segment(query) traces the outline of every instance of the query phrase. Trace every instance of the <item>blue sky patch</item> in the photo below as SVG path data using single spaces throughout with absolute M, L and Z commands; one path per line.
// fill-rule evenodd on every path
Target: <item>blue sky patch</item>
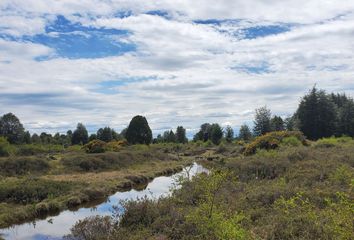
M 82 58 L 96 58 L 121 55 L 127 52 L 136 51 L 136 46 L 132 43 L 118 40 L 121 38 L 126 38 L 130 33 L 125 30 L 108 29 L 87 27 L 77 23 L 72 23 L 63 16 L 58 16 L 55 22 L 46 27 L 46 34 L 41 34 L 33 36 L 25 36 L 23 40 L 45 45 L 54 49 L 60 57 L 64 57 L 73 59 Z M 38 60 L 46 60 L 45 56 Z
M 244 38 L 247 39 L 253 39 L 261 37 L 265 37 L 270 35 L 274 35 L 290 31 L 291 29 L 289 25 L 270 25 L 266 26 L 258 26 L 242 29 L 242 31 L 240 31 L 244 34 Z

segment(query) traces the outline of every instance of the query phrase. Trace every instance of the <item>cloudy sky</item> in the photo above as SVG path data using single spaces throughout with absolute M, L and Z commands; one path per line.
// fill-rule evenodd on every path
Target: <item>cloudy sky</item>
M 229 124 L 237 129 L 242 123 L 251 123 L 255 108 L 266 105 L 276 114 L 287 116 L 294 112 L 301 97 L 315 84 L 328 91 L 345 92 L 354 97 L 354 0 L 348 0 L 203 0 L 167 0 L 161 1 L 127 0 L 0 0 L 0 114 L 11 112 L 16 114 L 30 132 L 61 132 L 74 128 L 77 122 L 82 122 L 92 131 L 107 125 L 119 130 L 125 127 L 133 116 L 139 114 L 146 116 L 155 134 L 182 124 L 192 133 L 204 122 L 215 122 L 225 125 Z

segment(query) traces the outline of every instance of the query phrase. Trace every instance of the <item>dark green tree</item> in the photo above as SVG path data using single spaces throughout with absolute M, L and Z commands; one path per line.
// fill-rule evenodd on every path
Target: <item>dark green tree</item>
M 127 139 L 126 138 L 126 133 L 128 128 L 124 128 L 120 133 L 119 135 L 123 138 Z
M 254 127 L 253 131 L 256 136 L 260 136 L 272 131 L 271 126 L 271 111 L 265 106 L 255 110 L 255 114 Z
M 42 145 L 43 144 L 51 144 L 53 142 L 52 135 L 45 132 L 42 132 L 39 137 L 40 137 Z
M 275 115 L 271 120 L 271 130 L 274 131 L 283 131 L 285 130 L 284 123 L 283 119 L 279 116 L 277 116 Z
M 164 141 L 164 139 L 162 135 L 160 134 L 158 134 L 155 140 L 155 143 L 163 143 Z
M 84 144 L 88 143 L 88 133 L 86 128 L 82 123 L 78 123 L 77 126 L 76 130 L 73 132 L 71 141 L 73 145 Z
M 111 140 L 121 140 L 124 138 L 122 136 L 113 129 L 111 129 L 112 134 L 112 138 L 114 138 Z
M 53 143 L 56 144 L 61 144 L 61 142 L 60 133 L 58 132 L 54 135 L 53 139 Z
M 31 136 L 29 132 L 30 131 L 26 131 L 24 134 L 23 143 L 27 144 L 31 144 L 32 143 L 31 138 Z
M 211 129 L 211 124 L 207 123 L 201 124 L 199 132 L 196 133 L 193 138 L 193 141 L 203 141 L 205 142 L 209 140 L 210 139 Z
M 284 122 L 284 126 L 287 131 L 293 131 L 298 130 L 298 121 L 296 117 L 296 115 L 295 115 L 285 118 Z
M 211 125 L 210 130 L 211 128 L 210 135 L 210 140 L 211 140 L 213 144 L 218 145 L 219 145 L 223 136 L 223 130 L 219 124 L 215 123 Z
M 337 108 L 335 104 L 327 94 L 322 90 L 318 90 L 315 86 L 311 91 L 303 97 L 300 103 L 296 113 L 299 120 L 299 128 L 308 138 L 312 140 L 316 140 L 323 137 L 330 137 L 336 133 L 337 113 Z
M 89 137 L 89 141 L 92 141 L 97 139 L 97 134 L 91 134 Z
M 351 100 L 347 102 L 340 108 L 339 112 L 338 135 L 347 135 L 353 137 L 354 137 L 354 104 L 353 100 Z
M 187 143 L 188 141 L 187 137 L 186 136 L 186 129 L 182 126 L 178 126 L 176 130 L 176 139 L 177 143 Z
M 72 130 L 68 130 L 66 134 L 68 141 L 69 145 L 72 145 L 72 137 L 73 133 Z
M 234 136 L 234 132 L 231 126 L 226 126 L 225 131 L 225 138 L 227 142 L 231 143 L 233 140 Z
M 40 144 L 41 142 L 41 140 L 39 136 L 37 135 L 39 134 L 34 133 L 31 138 L 31 142 L 34 144 Z
M 126 133 L 126 137 L 127 141 L 131 144 L 150 144 L 152 141 L 152 132 L 145 117 L 139 115 L 134 117 L 131 121 L 129 125 Z
M 7 113 L 0 118 L 0 136 L 4 136 L 10 144 L 19 144 L 23 142 L 24 132 L 24 128 L 20 121 L 15 115 L 11 113 Z
M 164 142 L 169 143 L 175 143 L 176 141 L 176 136 L 174 132 L 172 131 L 174 130 L 168 130 L 163 133 L 163 138 Z
M 103 130 L 101 127 L 97 132 L 97 139 L 101 140 L 102 141 L 109 142 L 113 140 L 113 134 L 112 129 L 108 127 L 104 127 Z
M 252 134 L 250 128 L 249 129 L 248 125 L 245 124 L 241 126 L 239 131 L 239 135 L 238 137 L 239 139 L 247 142 L 248 141 L 252 138 Z

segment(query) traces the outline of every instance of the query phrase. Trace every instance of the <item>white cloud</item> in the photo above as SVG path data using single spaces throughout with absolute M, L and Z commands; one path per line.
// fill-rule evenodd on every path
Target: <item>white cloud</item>
M 121 130 L 135 114 L 145 114 L 154 129 L 170 128 L 182 124 L 189 129 L 196 129 L 202 122 L 216 122 L 237 125 L 250 121 L 254 108 L 267 104 L 276 114 L 287 115 L 294 111 L 301 96 L 315 83 L 328 90 L 345 91 L 354 94 L 354 68 L 352 64 L 354 56 L 354 15 L 348 12 L 354 10 L 353 1 L 239 1 L 75 1 L 5 0 L 0 3 L 0 12 L 6 12 L 9 21 L 1 23 L 0 32 L 15 36 L 32 35 L 43 32 L 46 24 L 54 20 L 56 15 L 61 14 L 74 21 L 78 21 L 86 26 L 129 30 L 131 34 L 124 37 L 123 41 L 136 44 L 138 51 L 122 55 L 95 59 L 69 59 L 60 57 L 39 61 L 34 59 L 41 56 L 55 56 L 55 50 L 39 44 L 0 40 L 0 88 L 3 96 L 0 100 L 0 107 L 3 112 L 14 111 L 22 120 L 27 128 L 38 131 L 51 127 L 57 129 L 73 128 L 78 121 L 93 125 L 110 125 Z M 293 22 L 294 26 L 288 32 L 255 39 L 244 39 L 233 35 L 244 27 L 272 24 L 276 22 Z M 224 22 L 217 26 L 193 23 L 197 19 L 228 19 L 245 19 L 240 22 Z M 97 91 L 103 82 L 115 80 L 123 83 L 110 86 L 111 92 L 105 94 Z M 151 10 L 165 10 L 170 13 L 171 19 L 144 14 Z M 259 73 L 243 71 L 239 66 L 262 67 L 263 63 L 268 69 Z M 114 12 L 132 10 L 134 15 L 124 18 L 115 17 Z M 25 20 L 33 15 L 33 22 Z M 346 14 L 341 17 L 334 18 L 341 14 Z

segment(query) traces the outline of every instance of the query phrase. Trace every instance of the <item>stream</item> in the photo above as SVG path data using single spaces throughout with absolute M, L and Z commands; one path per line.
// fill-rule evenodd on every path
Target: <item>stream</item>
M 196 163 L 171 176 L 165 176 L 157 177 L 147 184 L 146 188 L 142 190 L 138 190 L 132 189 L 125 192 L 117 192 L 109 197 L 106 202 L 90 207 L 82 207 L 75 211 L 67 210 L 60 213 L 56 216 L 50 216 L 43 220 L 37 220 L 34 222 L 30 222 L 13 226 L 6 229 L 0 229 L 0 236 L 7 240 L 56 240 L 63 239 L 63 236 L 70 233 L 70 228 L 78 221 L 90 216 L 102 215 L 100 216 L 112 215 L 112 206 L 120 206 L 120 202 L 126 200 L 135 200 L 145 196 L 150 199 L 156 199 L 163 196 L 168 196 L 171 192 L 172 188 L 176 187 L 178 178 L 182 176 L 187 177 L 187 176 L 191 177 L 199 173 L 208 172 L 208 170 L 202 166 Z

